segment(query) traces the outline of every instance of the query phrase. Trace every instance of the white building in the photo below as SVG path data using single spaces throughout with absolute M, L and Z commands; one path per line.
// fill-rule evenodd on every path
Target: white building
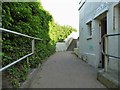
M 119 75 L 118 75 L 120 71 L 119 67 L 120 59 L 120 35 L 118 35 L 112 36 L 112 35 L 120 33 L 120 0 L 84 0 L 84 1 L 82 0 L 80 4 L 79 13 L 79 28 L 80 32 L 79 39 L 79 57 L 86 61 L 89 64 L 96 68 L 104 70 L 103 71 L 101 75 L 102 75 L 106 73 L 111 76 L 110 77 L 110 78 L 106 77 L 115 83 L 117 83 L 112 86 L 106 84 L 107 87 L 113 87 L 119 83 L 119 80 L 117 80 Z M 103 39 L 101 38 L 105 35 L 108 35 L 108 37 L 106 37 L 104 41 L 102 41 Z M 107 56 L 102 53 L 102 49 L 106 54 L 110 55 L 112 56 Z M 103 81 L 98 77 L 101 81 L 102 82 L 105 84 L 105 82 Z M 110 2 L 110 1 L 114 1 L 115 2 Z M 113 78 L 115 79 L 111 79 L 111 78 Z

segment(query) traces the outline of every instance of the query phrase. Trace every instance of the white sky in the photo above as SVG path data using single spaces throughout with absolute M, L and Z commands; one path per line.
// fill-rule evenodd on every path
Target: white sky
M 69 25 L 77 29 L 78 31 L 79 25 L 79 10 L 78 12 L 79 4 L 80 0 L 41 0 L 42 6 L 43 6 L 45 10 L 49 11 L 52 15 L 55 21 L 56 22 L 61 25 Z

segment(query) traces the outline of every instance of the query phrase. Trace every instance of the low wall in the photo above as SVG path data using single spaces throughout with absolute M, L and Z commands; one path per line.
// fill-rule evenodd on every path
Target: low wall
M 66 47 L 65 42 L 57 42 L 56 45 L 56 51 L 65 51 L 67 49 L 67 45 Z

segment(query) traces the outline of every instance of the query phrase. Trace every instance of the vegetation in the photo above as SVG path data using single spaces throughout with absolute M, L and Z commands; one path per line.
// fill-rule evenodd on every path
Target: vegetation
M 62 26 L 58 24 L 52 24 L 52 23 L 51 21 L 50 25 L 51 23 L 50 28 L 49 34 L 51 39 L 52 40 L 56 42 L 58 41 L 62 42 L 66 37 L 67 39 L 67 37 L 72 31 L 76 31 L 76 29 L 75 29 L 70 26 Z
M 26 78 L 28 74 L 30 68 L 36 68 L 41 62 L 47 58 L 52 54 L 55 52 L 55 45 L 57 41 L 60 41 L 64 39 L 73 31 L 75 31 L 76 30 L 69 26 L 60 26 L 60 25 L 55 23 L 52 17 L 48 11 L 44 10 L 40 3 L 38 2 L 5 2 L 3 3 L 2 4 L 2 27 L 10 30 L 25 34 L 42 39 L 41 41 L 36 40 L 35 43 L 35 54 L 30 57 L 29 58 L 22 61 L 4 71 L 3 78 L 9 78 L 13 87 L 19 87 L 21 82 L 22 82 L 27 79 Z M 33 39 L 28 39 L 28 38 L 11 34 L 6 33 L 4 32 L 2 36 L 2 46 L 3 54 L 2 52 L 3 60 L 2 65 L 4 66 L 22 57 L 23 56 L 28 54 L 31 53 L 31 40 Z

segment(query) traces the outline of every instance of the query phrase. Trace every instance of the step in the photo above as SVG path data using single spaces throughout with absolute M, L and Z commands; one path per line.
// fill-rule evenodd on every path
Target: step
M 99 70 L 99 72 L 97 74 L 97 80 L 98 80 L 108 88 L 120 88 L 120 83 L 118 77 L 118 72 L 109 70 L 108 72 L 104 72 L 104 70 Z

